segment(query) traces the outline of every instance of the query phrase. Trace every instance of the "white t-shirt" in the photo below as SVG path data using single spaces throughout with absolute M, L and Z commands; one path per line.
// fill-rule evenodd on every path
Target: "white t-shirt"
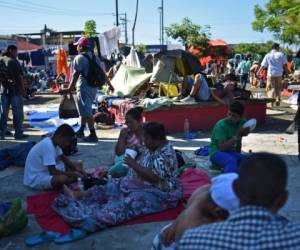
M 44 176 L 50 176 L 48 169 L 48 166 L 54 165 L 54 166 L 58 165 L 58 157 L 63 154 L 61 148 L 57 146 L 55 147 L 50 137 L 46 137 L 32 148 L 29 153 L 26 160 L 23 181 L 24 185 L 27 185 L 33 187 L 39 181 L 38 179 Z
M 287 64 L 287 60 L 284 54 L 283 53 L 273 49 L 272 51 L 265 55 L 265 56 L 261 64 L 261 66 L 269 68 L 268 69 L 268 76 L 279 77 L 277 76 L 282 76 L 284 67 L 283 68 L 284 64 Z

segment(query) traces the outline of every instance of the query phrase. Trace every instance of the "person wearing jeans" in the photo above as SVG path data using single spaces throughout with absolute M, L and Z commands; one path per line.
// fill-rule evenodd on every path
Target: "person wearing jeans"
M 12 107 L 13 120 L 13 124 L 15 132 L 15 135 L 14 135 L 16 139 L 20 139 L 24 137 L 22 126 L 24 117 L 23 112 L 23 96 L 18 95 L 2 94 L 1 99 L 1 103 L 2 107 L 0 124 L 1 130 L 1 135 L 2 139 L 3 139 L 7 130 L 7 124 L 8 114 L 10 106 Z
M 241 153 L 242 141 L 242 137 L 247 136 L 249 132 L 249 128 L 244 128 L 243 125 L 245 123 L 245 119 L 243 118 L 244 110 L 244 105 L 237 101 L 230 104 L 228 112 L 227 117 L 217 122 L 213 130 L 211 138 L 211 142 L 209 146 L 209 151 L 210 159 L 214 165 L 221 167 L 225 173 L 238 172 L 238 167 L 241 161 L 245 157 Z
M 0 139 L 4 140 L 7 130 L 7 122 L 10 105 L 12 107 L 13 119 L 13 123 L 15 131 L 14 135 L 15 139 L 22 139 L 28 136 L 23 134 L 23 130 L 22 128 L 24 116 L 23 115 L 23 104 L 24 86 L 25 82 L 24 81 L 23 72 L 20 64 L 17 60 L 17 47 L 13 45 L 9 45 L 4 55 L 0 59 L 4 64 L 7 70 L 6 78 L 1 80 L 2 87 L 1 100 L 1 105 L 0 112 L 1 116 L 0 120 Z
M 246 89 L 246 87 L 251 66 L 251 55 L 247 55 L 245 59 L 243 60 L 242 60 L 237 69 L 237 72 L 241 74 L 240 77 L 240 84 L 242 89 Z

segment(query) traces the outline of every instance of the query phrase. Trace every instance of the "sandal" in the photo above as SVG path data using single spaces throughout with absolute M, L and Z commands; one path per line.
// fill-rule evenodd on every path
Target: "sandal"
M 43 243 L 52 241 L 59 237 L 61 235 L 55 232 L 50 231 L 46 231 L 39 234 L 39 235 L 28 238 L 25 240 L 25 244 L 28 246 L 35 246 Z
M 70 242 L 84 238 L 87 234 L 88 233 L 84 230 L 76 229 L 73 228 L 68 234 L 61 236 L 53 240 L 57 244 L 62 244 Z

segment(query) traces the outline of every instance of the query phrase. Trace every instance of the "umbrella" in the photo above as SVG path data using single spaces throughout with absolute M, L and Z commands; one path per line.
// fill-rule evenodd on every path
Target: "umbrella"
M 172 50 L 162 51 L 156 54 L 154 57 L 163 60 L 164 57 L 169 57 L 174 58 L 175 62 L 175 73 L 181 76 L 191 75 L 194 74 L 202 72 L 202 67 L 198 58 L 190 52 L 178 49 L 176 50 Z

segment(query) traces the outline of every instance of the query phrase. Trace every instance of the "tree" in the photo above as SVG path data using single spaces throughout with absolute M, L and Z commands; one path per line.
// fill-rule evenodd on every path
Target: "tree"
M 136 47 L 137 52 L 138 52 L 144 55 L 145 53 L 146 55 L 147 50 L 146 46 L 143 44 L 138 44 Z
M 203 47 L 203 48 L 207 47 L 207 45 L 210 35 L 211 37 L 210 30 L 210 26 L 205 25 L 207 26 L 202 27 L 199 25 L 192 23 L 192 22 L 189 18 L 185 17 L 180 24 L 174 23 L 167 27 L 165 29 L 167 36 L 172 38 L 176 40 L 178 39 L 184 46 L 189 47 L 187 46 Z
M 254 60 L 258 60 L 258 61 L 262 59 L 266 53 L 270 52 L 272 48 L 273 42 L 271 41 L 269 41 L 265 43 L 241 43 L 234 46 L 233 50 L 233 54 L 242 54 L 247 55 L 245 54 L 250 54 L 253 56 Z M 286 55 L 288 55 L 292 54 L 292 51 L 288 48 L 281 48 L 282 52 Z
M 84 35 L 87 37 L 93 37 L 97 34 L 96 29 L 96 22 L 93 20 L 87 20 L 84 25 Z
M 285 43 L 292 44 L 300 44 L 300 0 L 269 0 L 269 1 L 264 8 L 259 5 L 255 5 L 254 10 L 256 20 L 252 22 L 252 26 L 253 30 L 257 31 L 262 32 L 266 30 L 274 34 L 274 38 L 279 40 Z

